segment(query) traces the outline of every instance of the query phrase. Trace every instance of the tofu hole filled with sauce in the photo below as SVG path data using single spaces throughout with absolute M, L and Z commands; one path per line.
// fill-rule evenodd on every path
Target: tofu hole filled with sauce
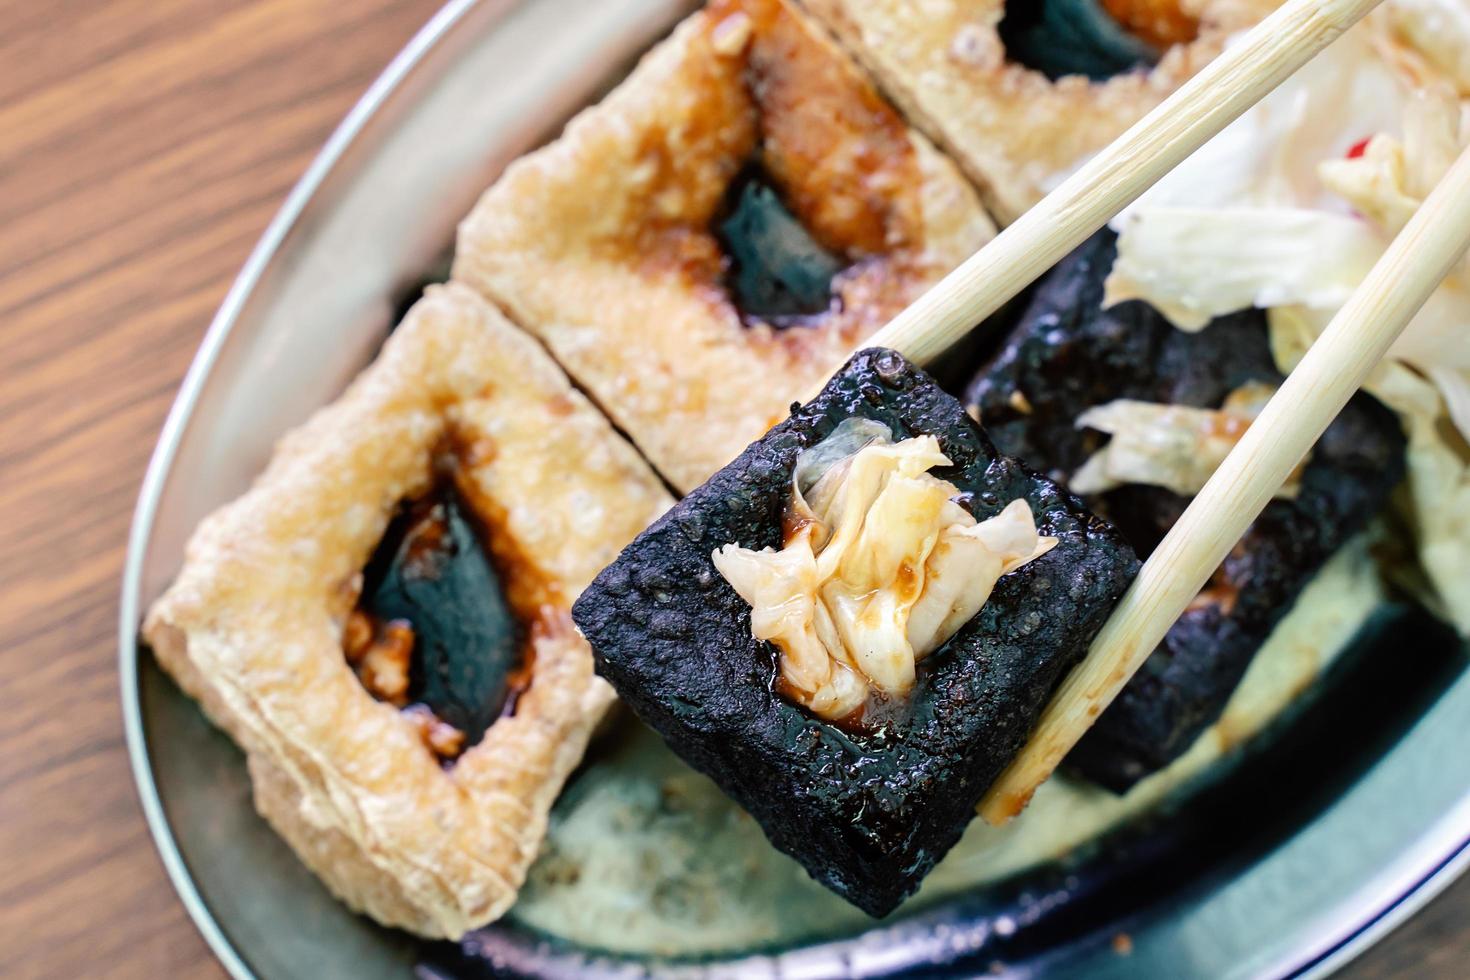
M 403 503 L 365 570 L 361 597 L 344 627 L 343 652 L 367 690 L 378 699 L 397 706 L 418 725 L 427 747 L 443 762 L 449 762 L 480 741 L 487 729 L 502 715 L 514 713 L 516 699 L 530 685 L 529 659 L 521 625 L 506 599 L 500 579 L 484 545 L 485 533 L 451 478 L 446 477 L 425 496 Z
M 1008 0 L 998 29 L 1008 60 L 1039 72 L 1054 81 L 1066 76 L 1082 76 L 1099 82 L 1127 72 L 1154 67 L 1168 47 L 1195 40 L 1200 26 L 1178 0 Z
M 895 442 L 887 426 L 871 419 L 851 418 L 798 457 L 782 528 L 783 548 L 755 551 L 727 543 L 711 555 L 717 570 L 751 607 L 751 633 L 773 644 L 779 653 L 777 687 L 781 694 L 821 718 L 845 728 L 873 731 L 914 690 L 919 662 L 939 648 L 985 604 L 997 580 L 1052 550 L 1057 539 L 1039 535 L 1029 504 L 1018 498 L 988 520 L 976 521 L 958 488 L 929 471 L 951 465 L 932 434 Z

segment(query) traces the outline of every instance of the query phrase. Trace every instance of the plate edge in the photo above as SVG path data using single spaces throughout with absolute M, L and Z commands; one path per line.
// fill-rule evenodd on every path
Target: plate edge
M 142 725 L 138 670 L 138 631 L 143 560 L 166 476 L 204 387 L 248 297 L 314 196 L 370 121 L 424 59 L 481 0 L 448 0 L 413 36 L 366 89 L 314 157 L 256 243 L 210 323 L 171 406 L 145 472 L 130 525 L 121 584 L 118 627 L 118 679 L 126 745 L 134 784 L 152 842 L 178 898 L 215 957 L 234 980 L 255 980 L 255 974 L 222 930 L 198 891 L 167 822 L 153 776 Z M 498 17 L 527 0 L 506 0 Z

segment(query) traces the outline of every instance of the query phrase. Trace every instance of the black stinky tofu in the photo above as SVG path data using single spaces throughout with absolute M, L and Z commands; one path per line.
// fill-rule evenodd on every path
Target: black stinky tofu
M 1257 651 L 1327 559 L 1377 513 L 1404 474 L 1404 439 L 1394 415 L 1370 396 L 1356 396 L 1315 446 L 1296 498 L 1271 501 L 1196 601 L 1068 759 L 1070 768 L 1119 793 L 1181 755 L 1220 715 Z M 1045 277 L 998 355 L 976 376 L 967 397 L 998 447 L 1064 483 L 1107 437 L 1075 427 L 1078 416 L 1089 408 L 1123 398 L 1200 407 L 1218 407 L 1229 393 L 1251 381 L 1277 385 L 1283 380 L 1272 358 L 1264 312 L 1251 310 L 1218 318 L 1197 334 L 1178 330 L 1149 305 L 1134 300 L 1103 310 L 1103 285 L 1116 251 L 1116 237 L 1106 230 L 1083 245 Z M 1145 558 L 1182 513 L 1189 499 L 1157 486 L 1127 485 L 1096 496 L 1087 503 L 1121 530 Z
M 1053 483 L 998 452 L 957 401 L 893 351 L 870 349 L 856 354 L 816 399 L 796 411 L 640 535 L 577 601 L 572 614 L 593 648 L 598 668 L 629 705 L 693 766 L 711 776 L 758 820 L 773 844 L 799 860 L 812 876 L 873 916 L 885 915 L 903 900 L 959 838 L 986 789 L 1024 743 L 1041 709 L 1066 671 L 1080 659 L 1137 570 L 1137 558 L 1118 532 Z M 976 519 L 989 519 L 1015 498 L 1028 500 L 1041 533 L 1059 538 L 1056 548 L 1001 579 L 981 611 L 919 665 L 916 688 L 875 727 L 854 730 L 823 721 L 777 693 L 777 648 L 752 636 L 750 608 L 717 571 L 710 554 L 728 542 L 752 549 L 779 547 L 796 457 L 853 415 L 879 420 L 899 439 L 932 433 L 954 466 L 933 471 L 963 492 Z

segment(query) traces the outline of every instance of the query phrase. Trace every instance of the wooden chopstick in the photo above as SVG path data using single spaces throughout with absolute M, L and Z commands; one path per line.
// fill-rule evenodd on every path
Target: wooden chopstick
M 1008 228 L 860 346 L 893 348 L 922 366 L 932 360 L 1021 291 L 1197 149 L 1365 15 L 1383 0 L 1289 0 Z
M 1017 814 L 1157 646 L 1171 626 L 1355 392 L 1470 245 L 1470 151 L 1466 150 L 1288 378 L 1150 557 L 1079 666 L 1070 673 L 1045 711 L 1027 744 L 990 789 L 979 810 L 986 822 L 999 825 Z

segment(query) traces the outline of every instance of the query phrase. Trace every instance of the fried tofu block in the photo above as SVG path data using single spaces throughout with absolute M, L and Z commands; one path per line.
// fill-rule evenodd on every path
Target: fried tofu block
M 519 325 L 536 335 L 672 485 L 687 493 L 783 417 L 792 400 L 810 396 L 868 336 L 991 238 L 994 230 L 976 192 L 950 160 L 909 127 L 823 29 L 785 0 L 716 0 L 678 26 L 603 102 L 575 117 L 558 140 L 512 164 L 461 225 L 453 276 L 498 302 Z
M 512 904 L 545 832 L 550 807 L 614 698 L 569 618 L 572 599 L 634 535 L 672 503 L 658 478 L 532 339 L 463 285 L 430 286 L 372 363 L 337 400 L 284 437 L 251 490 L 208 516 L 191 537 L 180 575 L 148 612 L 142 631 L 160 664 L 246 752 L 257 809 L 331 891 L 356 911 L 423 936 L 455 938 L 498 917 Z M 381 614 L 376 638 L 366 612 Z
M 599 669 L 629 705 L 689 763 L 709 775 L 757 819 L 774 845 L 798 859 L 813 877 L 874 916 L 885 915 L 904 899 L 960 836 L 984 791 L 1023 743 L 1046 700 L 1067 670 L 1076 663 L 1137 570 L 1136 558 L 1121 536 L 1058 486 L 999 453 L 955 399 L 892 350 L 866 350 L 853 357 L 822 393 L 754 444 L 635 540 L 577 601 L 572 615 L 592 646 Z M 752 635 L 752 609 L 716 570 L 711 553 L 731 543 L 750 549 L 780 547 L 797 457 L 853 417 L 878 421 L 899 437 L 933 435 L 952 464 L 938 472 L 964 494 L 977 519 L 991 518 L 1017 499 L 1027 501 L 1039 531 L 1058 540 L 1052 549 L 999 580 L 984 607 L 918 666 L 917 682 L 907 697 L 859 726 L 831 723 L 800 707 L 780 691 L 776 648 Z
M 1153 50 L 1155 64 L 1099 79 L 1076 73 L 1049 78 L 1045 63 L 1026 64 L 1026 50 L 1013 50 L 1033 31 L 1059 48 L 1076 43 L 1082 10 L 1049 10 L 1058 0 L 928 0 L 920 6 L 908 0 L 805 0 L 805 6 L 839 36 L 914 124 L 951 152 L 981 188 L 987 206 L 1003 225 L 1012 222 L 1066 176 L 1149 112 L 1212 59 L 1232 33 L 1249 27 L 1277 6 L 1280 0 L 1200 0 L 1156 6 L 1175 8 L 1165 17 L 1145 3 L 1109 0 L 1106 12 L 1090 16 L 1115 18 L 1114 33 L 1130 32 L 1141 47 Z
M 1404 473 L 1404 439 L 1394 415 L 1369 396 L 1359 394 L 1325 433 L 1296 481 L 1295 495 L 1273 500 L 1133 680 L 1069 757 L 1071 767 L 1120 793 L 1182 754 L 1219 716 L 1258 649 L 1325 561 L 1383 507 Z M 997 356 L 977 375 L 967 398 L 998 446 L 1066 484 L 1104 443 L 1103 434 L 1077 422 L 1088 409 L 1122 400 L 1213 409 L 1244 386 L 1280 384 L 1262 312 L 1248 311 L 1219 318 L 1199 333 L 1181 332 L 1148 305 L 1133 301 L 1103 310 L 1103 284 L 1115 256 L 1114 235 L 1105 231 L 1083 245 L 1046 276 Z M 1118 526 L 1141 556 L 1149 553 L 1182 513 L 1190 498 L 1160 486 L 1131 483 L 1088 497 L 1089 506 Z

